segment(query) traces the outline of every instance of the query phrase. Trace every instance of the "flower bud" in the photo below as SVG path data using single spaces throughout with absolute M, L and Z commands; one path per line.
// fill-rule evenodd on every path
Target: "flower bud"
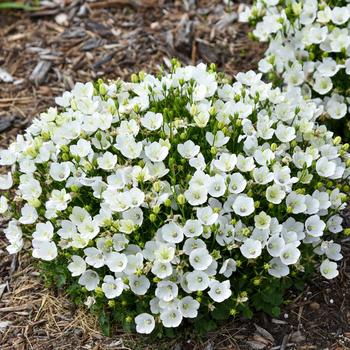
M 131 75 L 131 79 L 132 83 L 138 83 L 138 78 L 137 73 L 136 75 L 135 73 Z
M 237 310 L 235 309 L 230 309 L 230 315 L 232 316 L 236 316 L 237 314 Z
M 335 145 L 339 145 L 340 144 L 342 140 L 340 136 L 336 136 L 333 141 L 334 146 Z
M 155 181 L 157 182 L 154 182 L 152 187 L 155 192 L 160 192 L 161 190 L 161 182 L 159 181 Z
M 181 205 L 184 205 L 186 201 L 185 196 L 182 194 L 181 194 L 177 196 L 177 203 Z
M 217 154 L 217 150 L 216 147 L 212 146 L 214 147 L 211 147 L 211 151 L 210 149 L 211 154 L 215 156 Z
M 115 306 L 115 301 L 114 300 L 110 300 L 108 301 L 108 305 L 110 308 L 114 308 Z
M 346 236 L 350 236 L 350 228 L 346 228 L 345 230 L 344 228 L 344 235 Z
M 164 204 L 166 207 L 170 207 L 172 202 L 171 201 L 168 197 L 164 202 Z
M 276 151 L 278 147 L 276 143 L 272 143 L 270 149 L 271 147 L 271 149 L 274 153 Z
M 125 318 L 125 322 L 128 323 L 132 323 L 133 319 L 131 316 L 126 316 Z
M 151 222 L 155 222 L 157 220 L 157 216 L 155 214 L 151 213 L 149 216 L 149 218 Z
M 155 215 L 159 214 L 160 210 L 160 208 L 157 204 L 156 206 L 154 206 L 152 210 L 154 214 L 157 214 Z

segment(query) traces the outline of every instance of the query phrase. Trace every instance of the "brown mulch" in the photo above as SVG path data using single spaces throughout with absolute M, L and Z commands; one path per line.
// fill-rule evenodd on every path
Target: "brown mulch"
M 74 82 L 105 78 L 129 78 L 131 73 L 141 70 L 154 73 L 167 66 L 171 57 L 177 57 L 185 64 L 195 64 L 199 62 L 215 62 L 220 70 L 230 74 L 255 68 L 264 48 L 247 39 L 248 27 L 234 20 L 238 5 L 234 5 L 233 11 L 226 11 L 222 1 L 210 0 L 157 1 L 153 0 L 106 0 L 98 1 L 67 0 L 63 1 L 46 1 L 44 9 L 33 13 L 10 12 L 0 12 L 0 144 L 3 148 L 38 114 L 53 104 L 54 97 L 73 86 Z M 84 309 L 75 307 L 64 295 L 45 288 L 29 255 L 23 252 L 17 256 L 9 256 L 5 251 L 6 243 L 0 236 L 0 350 L 123 349 L 172 349 L 177 350 L 210 349 L 272 349 L 276 350 L 297 349 L 350 349 L 350 246 L 346 241 L 340 277 L 330 282 L 318 277 L 311 282 L 301 295 L 288 295 L 290 301 L 284 308 L 282 317 L 276 320 L 259 313 L 251 322 L 237 318 L 203 339 L 166 339 L 149 346 L 146 339 L 123 333 L 122 329 L 115 329 L 112 338 L 104 337 L 99 330 L 96 319 Z M 5 70 L 6 75 L 7 82 L 1 81 Z

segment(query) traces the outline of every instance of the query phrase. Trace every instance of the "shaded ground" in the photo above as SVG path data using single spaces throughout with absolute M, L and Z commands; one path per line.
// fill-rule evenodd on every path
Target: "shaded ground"
M 111 0 L 92 2 L 75 0 L 58 2 L 65 4 L 29 14 L 0 12 L 0 143 L 3 147 L 40 112 L 52 105 L 53 97 L 70 88 L 77 81 L 86 81 L 99 78 L 128 78 L 132 72 L 143 69 L 148 72 L 156 72 L 174 56 L 186 64 L 201 62 L 217 62 L 219 69 L 231 74 L 254 68 L 264 48 L 247 40 L 247 27 L 235 21 L 236 4 L 233 12 L 227 14 L 221 1 L 197 1 Z M 317 278 L 299 295 L 290 294 L 281 319 L 272 319 L 264 315 L 257 315 L 253 321 L 236 319 L 204 339 L 184 339 L 166 340 L 147 345 L 147 339 L 125 334 L 116 328 L 112 338 L 103 337 L 98 328 L 96 320 L 83 309 L 77 309 L 61 294 L 45 288 L 33 263 L 28 255 L 10 256 L 5 251 L 6 242 L 0 237 L 0 350 L 123 349 L 172 349 L 177 350 L 206 349 L 276 349 L 350 349 L 350 244 L 345 242 L 343 254 L 348 257 L 342 262 L 340 277 L 332 282 Z M 13 81 L 3 82 L 5 72 L 9 74 L 4 78 Z

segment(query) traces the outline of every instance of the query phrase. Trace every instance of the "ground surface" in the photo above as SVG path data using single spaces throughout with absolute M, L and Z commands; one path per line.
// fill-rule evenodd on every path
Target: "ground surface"
M 173 57 L 177 57 L 186 64 L 201 62 L 217 62 L 219 69 L 231 74 L 255 68 L 264 48 L 247 40 L 247 27 L 235 21 L 238 5 L 234 5 L 233 12 L 226 13 L 221 1 L 201 1 L 109 0 L 84 3 L 80 0 L 48 1 L 45 9 L 34 13 L 0 12 L 0 144 L 3 148 L 40 112 L 52 105 L 54 96 L 71 87 L 77 81 L 86 81 L 99 78 L 129 78 L 131 73 L 142 69 L 148 72 L 156 72 Z M 5 251 L 6 242 L 0 237 L 0 350 L 123 349 L 206 349 L 273 349 L 277 350 L 292 349 L 350 349 L 350 245 L 346 241 L 343 253 L 346 257 L 342 263 L 340 278 L 332 282 L 317 278 L 299 295 L 290 294 L 281 319 L 272 319 L 264 315 L 258 315 L 251 321 L 239 319 L 233 320 L 217 331 L 201 339 L 172 339 L 147 344 L 147 339 L 125 334 L 119 329 L 115 329 L 112 338 L 103 337 L 99 330 L 96 320 L 83 309 L 76 309 L 62 293 L 46 289 L 42 283 L 37 269 L 28 255 L 10 256 Z

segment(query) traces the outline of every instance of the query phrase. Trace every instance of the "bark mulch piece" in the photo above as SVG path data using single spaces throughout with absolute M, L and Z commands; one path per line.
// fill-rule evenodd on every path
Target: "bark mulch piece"
M 102 77 L 106 79 L 127 78 L 134 72 L 140 70 L 155 73 L 163 66 L 168 66 L 172 57 L 177 57 L 185 64 L 208 63 L 215 62 L 220 70 L 232 75 L 238 72 L 256 68 L 257 63 L 263 52 L 264 46 L 247 39 L 248 25 L 236 23 L 238 3 L 228 12 L 221 0 L 208 0 L 159 1 L 153 0 L 108 0 L 96 1 L 66 0 L 61 2 L 43 1 L 45 8 L 34 13 L 6 12 L 0 13 L 0 143 L 3 148 L 38 114 L 53 105 L 54 97 L 73 86 L 76 81 L 86 82 Z M 28 253 L 10 256 L 6 253 L 6 241 L 0 236 L 0 350 L 127 349 L 172 349 L 176 350 L 215 349 L 235 350 L 240 349 L 272 349 L 276 350 L 299 349 L 350 349 L 350 243 L 345 241 L 340 278 L 330 282 L 317 277 L 301 295 L 288 295 L 290 302 L 284 308 L 281 319 L 272 319 L 264 315 L 258 315 L 251 321 L 239 319 L 233 320 L 217 331 L 209 334 L 203 339 L 164 339 L 150 346 L 145 339 L 124 333 L 121 329 L 115 329 L 112 338 L 105 338 L 101 333 L 96 319 L 84 309 L 75 307 L 62 292 L 58 293 L 46 289 L 33 262 Z M 0 217 L 0 229 L 5 224 Z

